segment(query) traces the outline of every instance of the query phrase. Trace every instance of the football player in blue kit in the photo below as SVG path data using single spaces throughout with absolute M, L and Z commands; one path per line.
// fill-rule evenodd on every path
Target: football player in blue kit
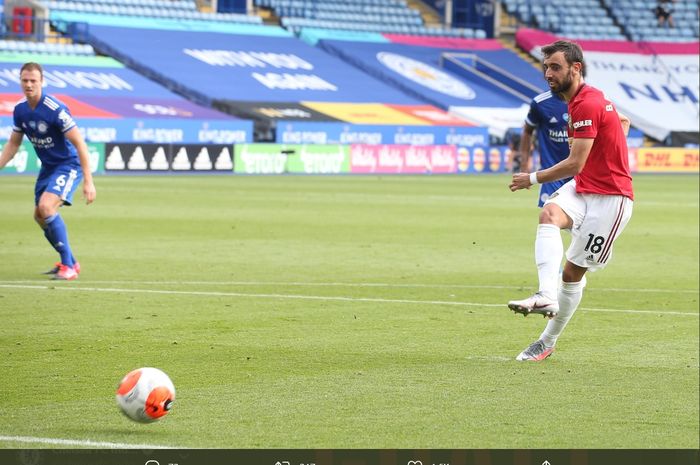
M 46 274 L 52 274 L 55 280 L 72 280 L 77 278 L 80 271 L 80 265 L 75 259 L 69 244 L 66 226 L 59 212 L 59 208 L 64 205 L 71 205 L 74 192 L 82 179 L 83 183 L 83 195 L 88 205 L 95 200 L 96 192 L 90 168 L 87 146 L 67 107 L 54 97 L 43 93 L 43 68 L 37 63 L 30 62 L 24 64 L 20 71 L 20 84 L 25 97 L 15 106 L 13 116 L 13 131 L 0 156 L 0 170 L 16 155 L 25 134 L 32 144 L 41 163 L 41 167 L 35 186 L 35 202 L 34 219 L 43 230 L 45 236 L 60 256 L 60 261 Z
M 532 99 L 522 132 L 519 149 L 521 157 L 521 172 L 529 172 L 532 147 L 532 136 L 536 131 L 540 164 L 540 169 L 545 169 L 555 165 L 568 157 L 569 152 L 567 128 L 568 122 L 568 111 L 567 104 L 557 95 L 548 91 L 538 95 Z M 563 179 L 552 182 L 541 184 L 538 207 L 542 207 L 545 201 L 560 187 L 570 179 Z

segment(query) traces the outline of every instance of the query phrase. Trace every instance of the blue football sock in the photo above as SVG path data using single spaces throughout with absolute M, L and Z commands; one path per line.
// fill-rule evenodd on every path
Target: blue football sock
M 58 251 L 55 246 L 50 234 L 50 231 L 47 226 L 46 228 L 43 228 L 44 235 L 45 237 L 52 246 L 58 253 Z
M 67 228 L 62 218 L 58 213 L 49 217 L 44 220 L 48 230 L 45 234 L 61 257 L 61 263 L 72 267 L 74 265 L 74 261 L 71 249 L 68 242 Z
M 51 245 L 56 251 L 60 253 L 61 252 L 57 249 L 51 236 L 49 228 L 48 227 L 43 229 L 44 235 L 45 237 Z M 72 254 L 71 257 L 74 264 L 76 261 L 75 257 Z

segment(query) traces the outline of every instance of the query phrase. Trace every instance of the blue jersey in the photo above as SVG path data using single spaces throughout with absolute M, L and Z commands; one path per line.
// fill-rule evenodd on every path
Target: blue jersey
M 536 129 L 541 169 L 546 169 L 558 163 L 568 157 L 569 153 L 568 138 L 568 105 L 549 90 L 533 98 L 525 121 L 527 125 Z M 540 191 L 539 206 L 543 205 L 547 198 L 571 178 L 542 184 Z
M 16 132 L 24 133 L 32 144 L 43 166 L 48 168 L 62 165 L 79 165 L 79 160 L 76 148 L 65 138 L 65 133 L 70 130 L 76 125 L 68 109 L 62 102 L 51 96 L 43 94 L 35 109 L 31 109 L 25 98 L 14 107 L 13 119 L 14 125 L 12 129 Z

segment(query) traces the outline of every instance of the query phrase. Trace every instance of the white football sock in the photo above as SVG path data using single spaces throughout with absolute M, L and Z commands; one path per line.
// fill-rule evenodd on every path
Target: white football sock
M 584 286 L 582 281 L 571 283 L 563 282 L 558 292 L 558 296 L 559 310 L 556 316 L 548 322 L 540 338 L 545 344 L 545 346 L 550 347 L 554 346 L 558 338 L 561 334 L 576 310 L 581 300 Z
M 557 299 L 557 291 L 560 277 L 559 272 L 564 252 L 563 244 L 559 227 L 551 224 L 540 224 L 538 226 L 535 243 L 535 260 L 538 270 L 539 288 L 539 292 L 546 297 L 553 300 Z

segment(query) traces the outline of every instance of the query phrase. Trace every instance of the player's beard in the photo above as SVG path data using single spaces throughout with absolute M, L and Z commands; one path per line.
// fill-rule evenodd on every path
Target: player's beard
M 553 81 L 550 85 L 550 89 L 552 92 L 561 96 L 571 89 L 573 82 L 573 71 L 571 68 L 564 79 L 559 83 Z

